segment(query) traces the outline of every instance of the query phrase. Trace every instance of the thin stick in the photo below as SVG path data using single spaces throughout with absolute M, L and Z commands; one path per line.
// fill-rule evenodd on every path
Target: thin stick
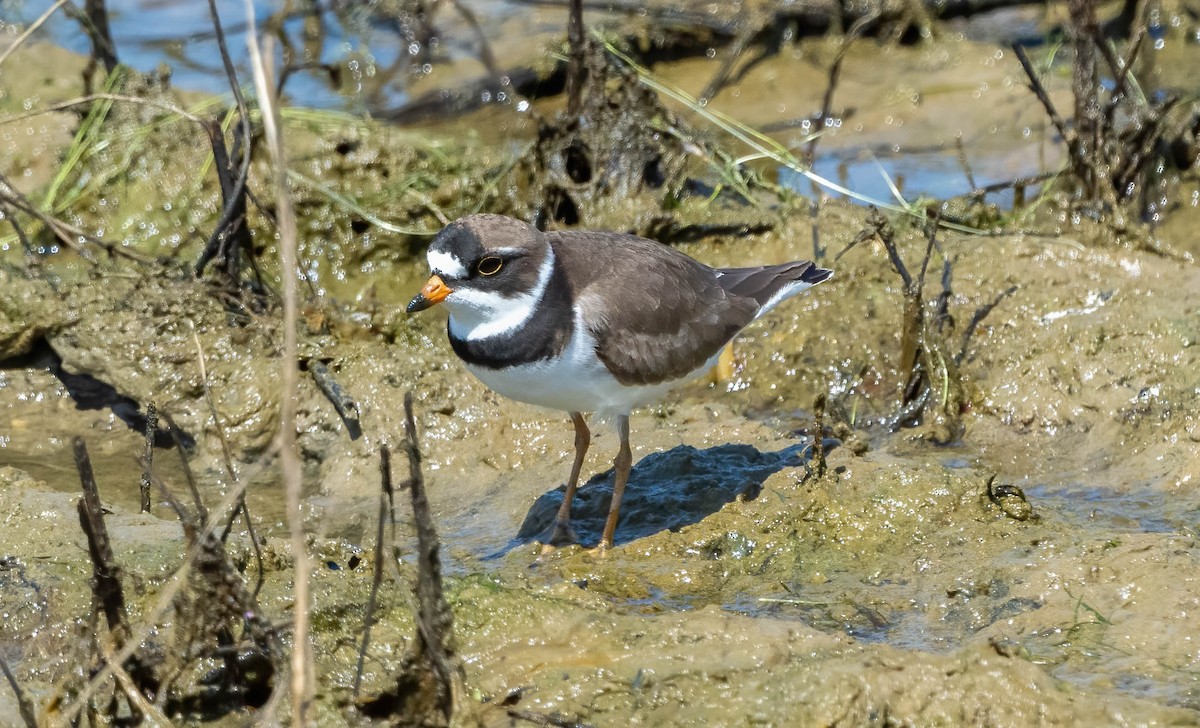
M 476 35 L 480 45 L 479 50 L 479 58 L 491 76 L 498 77 L 501 73 L 487 37 L 474 11 L 464 5 L 458 0 L 451 0 L 451 4 L 463 17 Z
M 511 708 L 507 710 L 507 715 L 515 720 L 520 720 L 553 728 L 590 728 L 591 725 L 552 714 L 549 715 L 530 711 Z
M 280 260 L 283 294 L 284 351 L 282 356 L 280 429 L 278 438 L 282 479 L 285 489 L 294 563 L 295 582 L 291 690 L 293 724 L 309 725 L 309 711 L 313 697 L 313 659 L 309 642 L 310 614 L 309 562 L 301 506 L 301 465 L 297 449 L 295 424 L 298 387 L 297 329 L 298 325 L 297 294 L 297 231 L 287 175 L 287 160 L 268 61 L 273 56 L 271 47 L 264 53 L 259 47 L 252 0 L 245 0 L 248 26 L 247 41 L 267 144 L 273 160 L 274 183 L 277 200 L 277 219 L 280 236 Z
M 223 463 L 229 480 L 236 485 L 240 479 L 233 463 L 232 453 L 211 394 L 211 387 L 209 383 L 202 346 L 193 321 L 187 320 L 193 335 L 205 398 L 212 416 L 219 441 L 222 447 Z M 238 516 L 242 516 L 255 553 L 258 570 L 258 576 L 255 589 L 253 593 L 256 600 L 265 580 L 265 572 L 260 545 L 244 497 L 244 488 L 243 497 L 239 500 L 236 508 L 230 513 L 220 540 L 226 541 Z M 198 505 L 200 501 L 193 482 L 189 476 L 189 482 Z M 180 450 L 181 459 L 184 453 Z
M 952 265 L 944 250 L 934 241 L 943 263 L 942 280 L 942 289 L 936 300 L 935 315 L 938 332 L 942 333 L 946 325 L 952 322 L 949 313 L 949 302 L 953 295 L 952 288 Z
M 825 252 L 820 243 L 819 218 L 820 203 L 815 196 L 810 205 L 811 231 L 813 250 L 813 261 L 819 265 L 824 260 Z
M 151 471 L 150 476 L 153 485 L 157 487 L 162 499 L 175 513 L 183 528 L 185 537 L 190 545 L 195 541 L 198 531 L 198 523 L 184 505 L 178 501 L 162 479 Z M 138 459 L 144 466 L 144 460 Z
M 180 430 L 168 412 L 164 410 L 161 415 L 167 423 L 184 472 L 185 478 L 197 512 L 197 517 L 200 528 L 206 528 L 208 523 L 208 512 L 200 495 L 195 478 L 187 458 L 187 454 L 180 434 Z
M 231 482 L 237 482 L 239 477 L 233 465 L 232 452 L 224 433 L 223 427 L 212 397 L 202 345 L 199 339 L 194 322 L 189 319 L 188 324 L 192 334 L 197 354 L 197 361 L 200 372 L 202 385 L 206 402 L 214 423 L 222 449 L 223 461 L 227 476 Z
M 813 454 L 811 459 L 817 479 L 823 478 L 827 470 L 827 462 L 823 439 L 824 438 L 825 412 L 827 401 L 827 395 L 823 392 L 818 394 L 814 402 L 814 431 Z
M 38 728 L 39 724 L 34 707 L 28 696 L 19 684 L 6 661 L 0 656 L 0 671 L 2 671 L 15 695 L 17 700 L 20 714 L 27 728 Z
M 155 99 L 108 93 L 96 93 L 55 103 L 48 106 L 21 114 L 0 119 L 0 126 L 47 114 L 72 108 L 76 106 L 87 105 L 99 100 L 129 103 L 155 108 L 177 115 L 182 118 L 197 124 L 205 124 L 207 121 L 188 111 L 174 105 Z
M 1069 129 L 1054 105 L 1036 73 L 1023 47 L 1017 43 L 1013 43 L 1011 46 L 1029 81 L 1029 86 L 1043 106 L 1047 114 L 1072 153 L 1073 160 L 1077 155 L 1077 138 L 1073 131 Z
M 149 513 L 151 509 L 151 499 L 150 495 L 152 476 L 152 465 L 155 434 L 157 430 L 158 420 L 156 404 L 152 401 L 147 404 L 144 451 L 143 452 L 143 470 L 140 485 L 141 513 Z
M 582 89 L 586 72 L 582 4 L 581 0 L 570 0 L 567 32 L 569 47 L 569 62 L 567 71 L 566 88 L 568 100 L 567 112 L 569 116 L 574 117 L 578 116 L 582 102 Z
M 22 33 L 15 39 L 13 43 L 0 54 L 0 65 L 31 35 L 42 25 L 60 8 L 69 0 L 58 0 L 48 9 Z
M 978 186 L 968 159 L 962 137 L 961 133 L 954 138 L 960 164 L 968 183 L 972 190 L 977 189 Z
M 112 37 L 105 0 L 84 0 L 84 11 L 88 25 L 87 30 L 92 42 L 92 57 L 93 61 L 98 57 L 103 62 L 106 76 L 110 76 L 120 63 L 117 55 L 117 51 Z
M 1145 38 L 1147 34 L 1147 29 L 1144 24 L 1138 26 L 1135 32 L 1135 36 L 1123 61 L 1115 81 L 1114 90 L 1124 89 L 1130 71 L 1137 56 L 1142 47 Z M 1108 48 L 1107 40 L 1103 40 L 1106 49 Z M 1141 103 L 1145 103 L 1144 95 L 1141 99 Z M 1099 38 L 1097 42 L 1101 42 Z
M 1010 179 L 1005 181 L 993 183 L 971 190 L 966 196 L 978 197 L 1011 188 L 1030 186 L 1048 181 L 1057 176 L 1060 172 L 1044 172 L 1038 174 Z
M 229 479 L 233 484 L 240 480 L 233 463 L 232 453 L 212 397 L 201 343 L 195 328 L 194 322 L 187 320 L 193 334 L 205 397 L 214 421 L 214 425 L 222 448 L 224 466 Z M 256 600 L 265 580 L 265 572 L 260 545 L 243 495 L 235 509 L 230 513 L 220 540 L 226 541 L 233 528 L 233 524 L 239 514 L 242 515 L 256 558 L 258 569 L 258 576 L 253 595 Z
M 899 254 L 894 241 L 893 233 L 885 218 L 877 210 L 873 210 L 866 221 L 873 227 L 872 231 L 884 246 L 891 263 L 903 282 L 907 293 L 915 291 L 913 279 Z
M 819 118 L 822 126 L 826 124 L 832 110 L 832 100 L 840 78 L 841 69 L 844 59 L 851 47 L 862 35 L 868 27 L 878 19 L 879 15 L 876 11 L 857 19 L 843 38 L 842 45 L 829 71 L 828 80 L 823 97 L 822 107 Z M 810 168 L 814 163 L 817 144 L 821 136 L 822 129 L 814 129 L 803 158 L 804 163 Z
M 345 425 L 351 440 L 357 440 L 362 434 L 358 404 L 345 391 L 330 373 L 327 366 L 318 359 L 311 358 L 306 362 L 307 368 L 318 388 L 334 406 L 335 410 Z
M 867 241 L 878 237 L 878 224 L 873 227 L 864 227 L 834 258 L 835 263 L 839 262 L 843 256 L 844 256 L 860 244 Z
M 392 477 L 390 459 L 390 452 L 386 444 L 382 444 L 380 450 L 381 484 L 372 582 L 367 605 L 364 616 L 363 636 L 358 657 L 353 692 L 355 696 L 359 694 L 365 659 L 369 644 L 371 628 L 373 624 L 379 588 L 382 582 L 383 560 L 384 527 L 388 512 L 388 506 L 392 491 Z
M 195 269 L 198 276 L 213 258 L 219 257 L 220 270 L 224 277 L 223 282 L 235 299 L 241 288 L 241 258 L 244 251 L 249 259 L 253 247 L 246 217 L 246 186 L 239 187 L 237 182 L 230 173 L 231 164 L 222 129 L 218 122 L 210 121 L 205 127 L 213 153 L 213 166 L 217 176 L 225 209 L 231 210 L 224 227 L 216 229 L 198 258 Z M 236 125 L 235 134 L 242 130 L 246 119 L 240 118 Z M 238 140 L 233 151 L 234 155 L 238 154 L 241 144 Z
M 766 17 L 761 17 L 756 20 L 745 24 L 725 51 L 725 57 L 717 71 L 697 98 L 702 102 L 706 103 L 729 83 L 734 66 L 741 57 L 747 45 L 763 31 L 770 19 Z M 746 72 L 748 65 L 743 67 L 742 74 Z
M 149 263 L 151 259 L 132 252 L 117 243 L 109 242 L 90 234 L 75 226 L 58 219 L 40 209 L 16 189 L 4 175 L 0 173 L 0 201 L 36 218 L 52 231 L 58 240 L 68 247 L 77 252 L 86 260 L 92 263 L 98 262 L 93 254 L 72 237 L 78 238 L 102 248 L 112 256 L 124 258 L 139 263 Z
M 207 0 L 223 65 L 241 118 L 242 144 L 241 142 L 242 161 L 238 176 L 231 195 L 225 199 L 221 216 L 204 250 L 219 249 L 222 243 L 222 238 L 234 217 L 239 201 L 243 199 L 243 191 L 248 180 L 251 158 L 251 140 L 249 111 L 227 48 L 224 32 L 214 0 Z M 202 258 L 195 270 L 196 277 L 202 276 L 206 261 Z
M 938 227 L 939 217 L 936 210 L 931 210 L 926 224 L 925 234 L 927 238 L 927 246 L 921 266 L 916 287 L 916 294 L 918 298 L 922 297 L 928 265 L 931 259 L 933 250 L 937 245 L 936 239 Z
M 94 598 L 104 612 L 109 632 L 118 648 L 125 646 L 132 631 L 127 620 L 123 590 L 120 580 L 120 574 L 104 519 L 96 482 L 88 453 L 83 438 L 76 436 L 73 440 L 74 459 L 81 480 L 83 496 L 79 501 L 77 507 L 81 528 L 86 536 L 93 569 L 92 589 Z M 158 682 L 152 670 L 134 651 L 129 655 L 129 664 L 138 686 L 152 691 L 157 690 Z
M 27 258 L 35 258 L 35 251 L 31 241 L 18 221 L 15 214 L 5 205 L 3 208 L 5 215 L 22 245 L 23 250 Z
M 153 728 L 169 728 L 172 724 L 165 714 L 143 695 L 133 678 L 114 657 L 111 648 L 105 646 L 103 650 L 103 657 L 106 664 L 111 670 L 134 711 L 139 712 L 142 721 L 149 720 L 149 725 Z
M 103 520 L 103 511 L 99 497 L 97 485 L 85 443 L 81 437 L 76 436 L 73 440 L 74 460 L 81 480 L 83 497 L 77 504 L 81 526 L 87 536 L 93 568 L 93 592 L 105 614 L 109 630 L 118 636 L 118 640 L 123 639 L 126 633 L 124 596 L 108 533 Z
M 1013 294 L 1018 289 L 1018 285 L 1012 285 L 987 304 L 980 307 L 976 310 L 964 331 L 959 352 L 954 358 L 956 364 L 960 364 L 965 357 L 970 341 L 979 325 L 988 314 L 1005 298 Z
M 1098 24 L 1091 27 L 1092 33 L 1090 40 L 1100 51 L 1114 79 L 1109 105 L 1113 105 L 1115 99 L 1122 97 L 1130 98 L 1126 84 L 1129 73 L 1129 65 L 1116 56 L 1116 52 Z M 1144 35 L 1145 26 L 1139 26 L 1130 45 L 1130 52 L 1135 55 L 1140 46 L 1141 40 Z M 1144 103 L 1145 99 L 1133 99 Z
M 448 721 L 452 716 L 456 694 L 456 676 L 461 682 L 461 675 L 457 672 L 450 643 L 453 615 L 444 596 L 441 574 L 440 543 L 424 487 L 424 479 L 420 464 L 421 458 L 414 416 L 412 391 L 407 391 L 404 398 L 406 447 L 410 470 L 409 485 L 418 543 L 417 611 L 418 648 L 432 669 L 435 693 L 432 699 Z

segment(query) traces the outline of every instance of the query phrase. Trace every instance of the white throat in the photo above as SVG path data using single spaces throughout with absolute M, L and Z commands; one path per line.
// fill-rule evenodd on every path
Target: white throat
M 444 305 L 450 310 L 449 331 L 453 337 L 460 340 L 473 341 L 504 335 L 520 329 L 533 315 L 546 290 L 553 272 L 555 261 L 553 250 L 547 247 L 545 257 L 539 269 L 538 279 L 530 291 L 511 297 L 494 292 L 468 289 L 457 289 L 445 298 Z

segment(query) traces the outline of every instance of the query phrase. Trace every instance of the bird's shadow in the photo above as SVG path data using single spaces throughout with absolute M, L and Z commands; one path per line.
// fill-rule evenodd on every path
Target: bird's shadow
M 740 496 L 749 501 L 757 498 L 767 477 L 785 468 L 803 465 L 811 456 L 811 446 L 796 444 L 774 452 L 764 452 L 746 444 L 726 444 L 704 449 L 683 445 L 645 457 L 633 466 L 625 492 L 613 543 L 624 543 L 665 530 L 676 531 L 685 526 L 698 522 Z M 610 469 L 594 476 L 578 489 L 571 508 L 571 523 L 581 543 L 591 547 L 599 542 L 612 499 L 614 470 Z M 550 532 L 566 491 L 563 485 L 540 496 L 531 507 L 509 548 L 534 541 L 544 541 Z

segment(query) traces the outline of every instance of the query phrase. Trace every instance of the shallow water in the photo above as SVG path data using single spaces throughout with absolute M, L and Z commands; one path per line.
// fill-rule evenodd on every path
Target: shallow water
M 1184 533 L 1200 528 L 1200 506 L 1197 502 L 1164 497 L 1155 487 L 1153 481 L 1142 484 L 1129 483 L 1119 490 L 1076 483 L 1058 483 L 1047 485 L 1025 486 L 1026 494 L 1045 509 L 1081 528 L 1093 528 L 1103 532 Z
M 956 23 L 941 44 L 929 49 L 893 47 L 880 51 L 861 41 L 861 52 L 848 54 L 833 101 L 833 116 L 823 126 L 815 173 L 872 200 L 896 204 L 893 184 L 908 203 L 923 197 L 946 199 L 984 186 L 1053 169 L 1060 157 L 1047 121 L 996 43 L 1028 37 L 1045 22 L 1032 10 L 1015 9 Z M 298 66 L 284 85 L 285 101 L 294 106 L 387 116 L 428 91 L 457 87 L 487 75 L 476 30 L 451 8 L 440 8 L 432 18 L 433 35 L 424 39 L 415 20 L 361 7 L 314 3 L 315 16 L 297 9 L 281 14 L 273 3 L 260 0 L 254 4 L 258 26 L 279 27 L 288 47 L 278 51 L 280 64 L 287 59 Z M 183 0 L 116 0 L 109 3 L 113 36 L 123 61 L 146 73 L 168 65 L 174 87 L 228 97 L 228 83 L 205 6 Z M 750 125 L 767 129 L 798 152 L 806 146 L 810 124 L 795 123 L 818 113 L 836 44 L 794 45 L 751 65 L 738 83 L 711 99 L 709 106 Z M 551 48 L 563 31 L 566 15 L 561 9 L 496 0 L 463 2 L 478 21 L 499 69 L 537 62 L 530 49 Z M 698 93 L 723 59 L 715 48 L 708 58 L 656 66 L 654 70 L 687 92 Z M 218 0 L 228 46 L 240 76 L 247 79 L 244 4 L 238 0 Z M 58 13 L 39 35 L 76 53 L 88 53 L 88 42 L 74 21 Z M 6 0 L 9 21 L 28 22 L 53 4 L 48 0 Z M 808 195 L 813 186 L 788 169 L 779 169 L 779 183 Z M 624 16 L 589 11 L 589 21 L 621 29 Z M 1010 189 L 988 196 L 988 201 L 1005 209 L 1013 201 Z M 1057 99 L 1060 79 L 1048 78 Z M 505 132 L 505 124 L 486 133 Z
M 426 76 L 443 74 L 442 67 L 469 62 L 477 72 L 480 47 L 474 30 L 455 9 L 436 8 L 432 14 L 433 35 L 424 38 L 419 21 L 404 14 L 404 3 L 397 3 L 394 15 L 382 4 L 321 2 L 286 4 L 264 0 L 255 0 L 253 7 L 258 28 L 276 28 L 286 44 L 276 44 L 277 63 L 288 61 L 298 66 L 287 78 L 285 99 L 296 106 L 375 114 L 401 107 L 412 99 L 413 88 Z M 168 66 L 175 87 L 228 98 L 229 86 L 207 5 L 186 0 L 107 0 L 110 28 L 121 61 L 146 74 Z M 523 32 L 525 42 L 546 42 L 563 27 L 562 12 L 541 10 L 505 0 L 478 1 L 463 3 L 482 26 L 502 60 L 507 60 L 508 33 Z M 247 9 L 242 0 L 216 0 L 216 6 L 226 38 L 226 46 L 240 77 L 250 79 L 246 45 Z M 39 35 L 72 52 L 86 56 L 91 46 L 77 23 L 60 12 L 48 21 Z M 3 20 L 18 26 L 28 24 L 53 5 L 52 0 L 2 0 Z

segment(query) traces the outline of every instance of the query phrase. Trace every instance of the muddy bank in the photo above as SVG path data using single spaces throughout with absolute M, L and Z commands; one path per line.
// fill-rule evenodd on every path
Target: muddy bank
M 366 600 L 378 485 L 377 444 L 398 437 L 402 392 L 415 389 L 426 448 L 429 491 L 454 576 L 450 590 L 469 682 L 493 701 L 522 686 L 521 706 L 567 713 L 592 723 L 685 721 L 698 704 L 715 724 L 749 714 L 781 722 L 803 703 L 815 725 L 836 704 L 856 723 L 883 712 L 917 722 L 1022 723 L 1037 714 L 1050 723 L 1194 722 L 1198 694 L 1196 634 L 1188 615 L 1197 608 L 1195 418 L 1197 277 L 1191 265 L 1142 252 L 1020 237 L 950 239 L 958 320 L 1013 282 L 1022 287 L 981 326 L 964 367 L 973 392 L 963 441 L 947 448 L 924 444 L 918 431 L 885 432 L 898 381 L 899 283 L 880 251 L 864 246 L 841 259 L 836 282 L 774 313 L 738 341 L 734 378 L 717 384 L 697 382 L 633 419 L 636 469 L 615 550 L 604 561 L 573 547 L 544 558 L 519 535 L 536 531 L 569 467 L 571 436 L 566 419 L 498 399 L 453 362 L 437 319 L 403 320 L 385 339 L 364 320 L 333 316 L 307 339 L 359 405 L 365 438 L 351 442 L 331 405 L 307 379 L 302 386 L 300 437 L 308 471 L 307 521 L 321 565 L 314 574 L 325 718 L 335 723 L 353 676 L 355 633 Z M 269 319 L 234 328 L 201 286 L 140 275 L 61 283 L 58 290 L 4 271 L 5 341 L 43 341 L 73 374 L 93 376 L 136 402 L 159 402 L 197 440 L 192 462 L 216 502 L 224 491 L 219 443 L 203 395 L 196 341 L 205 355 L 208 384 L 241 473 L 258 472 L 272 435 L 277 361 Z M 53 676 L 86 599 L 86 559 L 70 515 L 77 478 L 61 463 L 69 437 L 79 432 L 118 459 L 141 439 L 107 411 L 75 412 L 70 398 L 34 369 L 0 371 L 8 432 L 4 462 L 38 471 L 42 482 L 5 470 L 7 576 L 25 590 L 6 591 L 14 620 L 5 645 L 28 679 Z M 137 467 L 101 478 L 126 523 L 113 534 L 123 563 L 149 604 L 157 582 L 178 565 L 178 527 L 161 508 L 154 517 L 131 514 Z M 861 457 L 845 446 L 831 450 L 827 477 L 813 480 L 802 463 L 814 396 L 833 391 L 832 416 L 847 416 L 871 448 Z M 370 674 L 382 686 L 411 628 L 403 586 L 396 585 L 377 630 Z M 290 600 L 287 548 L 273 544 L 263 609 L 285 614 Z M 986 495 L 989 477 L 1022 488 L 1037 519 L 1014 521 Z M 799 257 L 807 242 L 794 231 L 750 240 L 755 260 Z M 255 519 L 267 535 L 281 532 L 273 483 L 251 485 Z M 823 229 L 850 237 L 863 212 L 833 203 L 822 210 Z M 697 244 L 686 249 L 713 264 L 752 259 L 729 245 Z M 616 438 L 601 429 L 584 472 L 608 470 Z M 581 498 L 577 516 L 585 524 L 607 506 L 596 496 Z M 676 497 L 699 507 L 662 518 Z M 48 529 L 63 543 L 29 551 Z M 906 254 L 923 247 L 919 234 L 902 234 Z

